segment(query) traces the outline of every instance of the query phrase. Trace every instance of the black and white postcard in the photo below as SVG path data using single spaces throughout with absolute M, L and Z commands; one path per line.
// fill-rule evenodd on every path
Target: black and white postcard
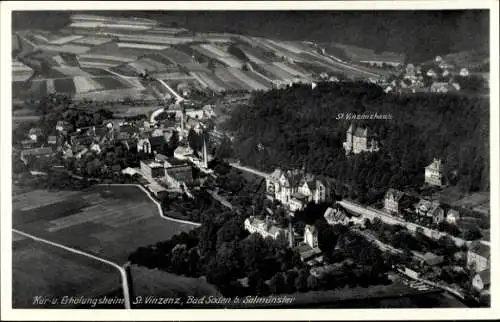
M 498 307 L 498 242 L 499 208 L 498 5 L 495 1 L 261 2 L 70 2 L 2 2 L 2 131 L 1 140 L 2 170 L 2 311 L 8 319 L 80 320 L 279 319 L 392 319 L 493 318 Z

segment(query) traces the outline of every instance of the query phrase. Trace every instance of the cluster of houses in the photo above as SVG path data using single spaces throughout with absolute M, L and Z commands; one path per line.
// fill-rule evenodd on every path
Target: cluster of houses
M 325 176 L 316 176 L 308 173 L 303 169 L 298 169 L 285 171 L 278 168 L 271 175 L 266 178 L 266 190 L 268 198 L 279 201 L 283 205 L 287 206 L 290 211 L 293 212 L 303 209 L 307 203 L 311 202 L 320 203 L 332 201 L 332 190 L 330 181 Z
M 385 92 L 422 92 L 440 93 L 457 92 L 461 89 L 457 79 L 461 77 L 468 77 L 471 73 L 465 68 L 459 68 L 445 61 L 441 56 L 437 56 L 432 64 L 425 67 L 419 65 L 409 64 L 406 67 L 394 80 L 385 86 Z
M 118 165 L 109 170 L 119 173 L 139 174 L 149 181 L 156 195 L 163 191 L 160 187 L 178 188 L 183 183 L 192 181 L 191 167 L 195 166 L 206 170 L 209 157 L 205 140 L 203 146 L 203 155 L 201 156 L 187 146 L 186 139 L 190 129 L 200 133 L 208 128 L 204 124 L 216 115 L 210 105 L 200 109 L 168 110 L 174 116 L 161 120 L 141 120 L 109 119 L 91 126 L 76 128 L 71 124 L 63 120 L 58 121 L 54 129 L 48 136 L 38 127 L 30 129 L 25 139 L 21 141 L 20 159 L 27 164 L 34 159 L 51 158 L 56 154 L 62 156 L 63 160 L 73 159 L 77 160 L 92 154 L 96 156 L 102 153 L 105 148 L 119 144 L 126 150 L 137 152 L 141 160 L 139 168 L 122 170 Z M 174 133 L 178 133 L 180 146 L 175 149 L 173 158 L 169 158 L 164 155 L 164 150 Z M 219 131 L 208 131 L 206 138 L 216 143 L 224 139 L 224 134 Z

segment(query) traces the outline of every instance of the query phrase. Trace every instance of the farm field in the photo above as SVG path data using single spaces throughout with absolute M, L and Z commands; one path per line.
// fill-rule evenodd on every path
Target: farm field
M 242 71 L 242 70 L 235 68 L 228 68 L 229 72 L 235 77 L 245 84 L 248 89 L 253 90 L 263 90 L 267 89 L 268 86 L 267 86 L 257 81 L 261 78 L 257 78 L 253 77 L 254 73 Z
M 202 54 L 211 58 L 219 61 L 230 67 L 241 67 L 243 63 L 236 58 L 214 46 L 210 44 L 204 44 L 202 45 L 195 45 L 191 46 L 194 50 Z
M 32 81 L 28 84 L 24 83 L 26 82 L 16 81 L 12 82 L 12 94 L 13 98 L 20 98 L 24 99 L 31 98 L 36 99 L 47 95 L 47 88 L 45 80 L 40 80 L 36 81 Z
M 12 280 L 13 308 L 54 308 L 54 305 L 33 305 L 34 296 L 45 296 L 62 298 L 64 296 L 79 296 L 90 297 L 103 296 L 118 291 L 121 295 L 121 278 L 117 269 L 111 266 L 81 255 L 71 253 L 65 250 L 49 245 L 34 241 L 19 234 L 13 232 Z M 60 306 L 60 308 L 71 308 L 71 305 Z M 123 306 L 118 305 L 113 308 L 122 308 Z
M 13 197 L 13 225 L 16 229 L 71 247 L 78 249 L 117 263 L 126 263 L 129 254 L 139 247 L 156 243 L 182 231 L 190 230 L 193 226 L 161 219 L 157 207 L 142 190 L 134 186 L 95 186 L 85 191 L 79 192 L 68 192 L 50 193 L 41 189 Z
M 240 89 L 249 90 L 250 88 L 247 84 L 231 73 L 228 69 L 224 68 L 216 68 L 214 73 L 216 77 L 222 81 L 228 89 L 236 89 L 234 90 Z
M 194 61 L 191 57 L 183 52 L 178 50 L 174 48 L 168 48 L 160 52 L 161 55 L 166 57 L 172 61 L 173 62 L 177 64 L 193 63 Z
M 73 78 L 65 78 L 61 79 L 59 78 L 54 80 L 55 91 L 59 93 L 72 94 L 76 92 L 76 88 L 74 83 Z
M 197 72 L 195 73 L 191 73 L 200 83 L 205 85 L 210 89 L 217 92 L 223 91 L 227 88 L 225 84 L 219 79 L 212 74 L 201 72 Z
M 82 68 L 83 71 L 93 76 L 112 76 L 114 75 L 104 69 L 96 68 Z
M 339 48 L 343 50 L 345 54 L 350 60 L 359 62 L 362 61 L 378 60 L 385 61 L 390 61 L 404 63 L 404 55 L 396 53 L 389 52 L 375 53 L 375 51 L 371 49 L 341 44 L 336 44 L 331 46 Z
M 40 44 L 39 43 L 38 48 L 45 51 L 56 52 L 64 52 L 76 54 L 82 54 L 88 52 L 90 49 L 90 47 L 80 45 L 66 44 L 62 45 L 44 44 Z
M 71 41 L 72 43 L 86 45 L 95 46 L 104 44 L 109 42 L 113 39 L 104 37 L 97 37 L 89 36 L 87 37 L 82 37 L 78 39 Z

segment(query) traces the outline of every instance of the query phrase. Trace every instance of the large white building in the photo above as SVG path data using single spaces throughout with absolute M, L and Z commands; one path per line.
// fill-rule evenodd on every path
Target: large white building
M 442 186 L 443 184 L 443 165 L 440 159 L 435 158 L 432 163 L 428 165 L 425 169 L 425 183 L 436 186 Z
M 378 142 L 376 139 L 375 135 L 373 135 L 367 127 L 361 127 L 351 124 L 347 132 L 346 137 L 346 141 L 342 143 L 347 155 L 352 152 L 352 153 L 357 154 L 363 152 L 375 152 L 379 150 Z

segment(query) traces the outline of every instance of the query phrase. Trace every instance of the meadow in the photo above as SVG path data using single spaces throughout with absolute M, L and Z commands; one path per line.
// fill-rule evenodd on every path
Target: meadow
M 13 218 L 14 228 L 67 246 L 76 248 L 103 258 L 119 263 L 126 262 L 129 254 L 139 247 L 144 246 L 168 239 L 173 235 L 191 229 L 191 225 L 166 220 L 161 218 L 157 207 L 142 190 L 133 186 L 94 186 L 86 191 L 78 192 L 60 192 L 56 194 L 40 190 L 33 191 L 13 197 Z

